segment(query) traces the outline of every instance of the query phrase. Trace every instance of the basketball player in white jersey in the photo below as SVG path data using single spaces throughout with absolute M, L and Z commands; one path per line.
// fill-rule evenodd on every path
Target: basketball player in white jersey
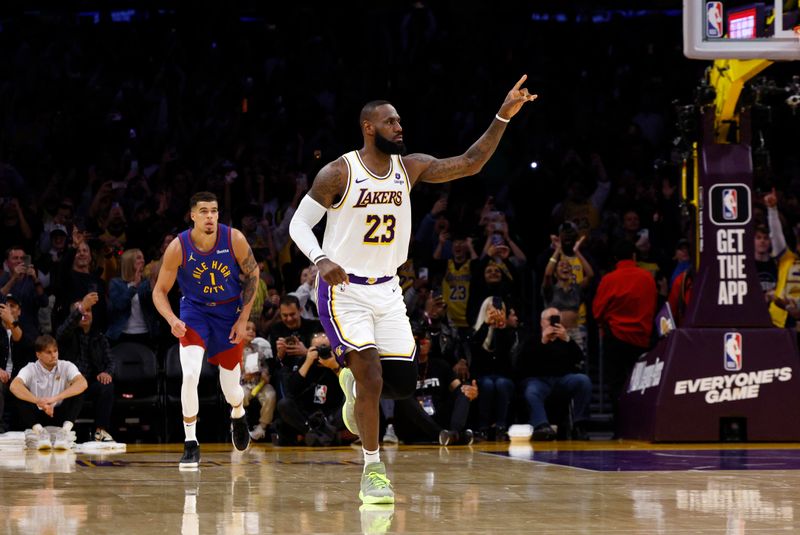
M 364 142 L 362 149 L 348 153 L 324 166 L 317 175 L 311 189 L 301 202 L 290 224 L 290 235 L 299 248 L 319 268 L 318 293 L 318 311 L 335 356 L 344 367 L 339 376 L 347 400 L 343 409 L 345 425 L 361 438 L 365 461 L 359 496 L 364 503 L 394 503 L 394 493 L 379 455 L 379 402 L 381 395 L 392 400 L 412 396 L 416 385 L 415 345 L 396 273 L 397 269 L 407 258 L 411 228 L 410 190 L 417 182 L 442 183 L 478 173 L 494 152 L 510 119 L 528 102 L 538 98 L 522 87 L 526 74 L 510 90 L 486 132 L 462 155 L 441 160 L 425 154 L 404 155 L 403 132 L 397 110 L 388 101 L 372 101 L 365 105 L 359 116 Z M 326 213 L 328 219 L 321 248 L 312 230 Z

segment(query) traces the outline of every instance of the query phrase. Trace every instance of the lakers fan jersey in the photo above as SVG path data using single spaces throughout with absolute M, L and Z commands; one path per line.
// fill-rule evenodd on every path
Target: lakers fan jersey
M 459 327 L 467 327 L 468 325 L 466 317 L 467 305 L 469 294 L 471 278 L 471 261 L 467 260 L 460 266 L 456 266 L 455 261 L 449 258 L 442 286 L 442 291 L 444 299 L 447 304 L 447 313 L 454 326 Z
M 216 244 L 208 251 L 203 253 L 195 247 L 191 237 L 191 230 L 187 230 L 179 234 L 179 238 L 182 248 L 182 261 L 177 274 L 177 281 L 184 297 L 189 300 L 201 304 L 230 302 L 240 297 L 241 291 L 241 284 L 239 278 L 240 270 L 233 251 L 230 227 L 218 223 Z
M 407 260 L 411 228 L 410 182 L 399 155 L 392 155 L 388 172 L 383 176 L 374 175 L 361 160 L 357 150 L 343 155 L 349 171 L 346 189 L 341 200 L 328 209 L 322 248 L 326 255 L 350 274 L 371 278 L 395 275 L 399 266 Z

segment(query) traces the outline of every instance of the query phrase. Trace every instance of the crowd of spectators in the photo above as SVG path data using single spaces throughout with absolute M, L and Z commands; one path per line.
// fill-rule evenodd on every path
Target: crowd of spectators
M 678 19 L 662 13 L 597 22 L 534 20 L 526 8 L 413 2 L 362 8 L 355 16 L 340 7 L 282 4 L 246 17 L 231 8 L 140 12 L 129 22 L 112 22 L 104 11 L 95 22 L 68 12 L 20 15 L 3 21 L 0 42 L 0 249 L 3 253 L 0 315 L 9 337 L 0 346 L 0 402 L 8 397 L 8 384 L 26 363 L 35 361 L 36 337 L 52 333 L 63 359 L 73 361 L 89 383 L 85 395 L 95 399 L 98 440 L 111 432 L 114 366 L 108 349 L 124 341 L 149 345 L 161 359 L 176 342 L 154 309 L 150 295 L 166 245 L 188 225 L 188 197 L 201 189 L 218 194 L 222 221 L 243 230 L 262 269 L 244 369 L 255 438 L 293 443 L 313 430 L 315 444 L 339 439 L 344 432 L 329 405 L 337 403 L 334 366 L 319 351 L 324 345 L 312 295 L 316 270 L 289 240 L 288 223 L 320 165 L 358 146 L 357 112 L 368 99 L 387 98 L 399 108 L 410 149 L 440 156 L 459 153 L 487 127 L 509 82 L 528 72 L 527 86 L 541 98 L 510 124 L 497 152 L 479 176 L 443 186 L 422 184 L 413 191 L 414 236 L 408 261 L 398 271 L 412 324 L 424 349 L 417 398 L 423 411 L 402 405 L 389 418 L 403 438 L 461 442 L 472 427 L 477 437 L 503 439 L 508 426 L 525 420 L 535 426 L 541 439 L 555 436 L 540 399 L 561 388 L 573 397 L 573 423 L 588 420 L 587 384 L 600 358 L 615 363 L 615 388 L 632 356 L 609 354 L 648 347 L 653 339 L 647 321 L 689 264 L 677 189 L 679 162 L 673 142 L 673 99 L 689 99 L 704 66 L 682 58 Z M 638 329 L 633 338 L 594 296 L 607 277 L 634 266 L 653 279 L 652 287 L 639 287 Z M 792 189 L 787 195 L 789 224 L 799 220 Z M 424 431 L 408 433 L 408 420 L 425 421 Z M 600 353 L 602 332 L 618 348 Z M 8 402 L 0 429 L 16 419 Z M 569 362 L 553 363 L 554 354 Z

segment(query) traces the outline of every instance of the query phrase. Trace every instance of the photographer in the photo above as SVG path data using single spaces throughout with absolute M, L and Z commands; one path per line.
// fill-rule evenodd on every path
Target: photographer
M 296 435 L 305 435 L 306 446 L 326 446 L 336 442 L 338 432 L 344 429 L 341 412 L 344 399 L 344 395 L 338 383 L 339 365 L 331 353 L 330 341 L 323 332 L 314 335 L 302 365 L 289 376 L 286 396 L 278 402 L 277 408 L 280 418 L 277 445 L 291 445 Z
M 523 382 L 523 392 L 529 411 L 529 423 L 534 427 L 533 436 L 534 440 L 552 440 L 556 438 L 556 432 L 551 426 L 545 408 L 545 402 L 553 396 L 566 403 L 573 402 L 573 439 L 586 439 L 585 423 L 589 418 L 589 410 L 592 392 L 591 382 L 588 376 L 580 371 L 583 369 L 583 354 L 581 349 L 570 337 L 561 320 L 560 310 L 552 307 L 544 310 L 541 316 L 541 338 L 539 342 L 527 340 L 520 346 L 517 376 L 526 378 Z
M 442 445 L 469 444 L 473 442 L 473 432 L 466 427 L 471 402 L 478 397 L 478 388 L 474 379 L 470 384 L 465 384 L 458 378 L 448 362 L 437 356 L 429 330 L 420 326 L 413 326 L 414 336 L 417 343 L 418 367 L 417 386 L 413 397 L 395 400 L 395 424 L 398 436 L 407 444 L 438 442 Z
M 313 334 L 322 330 L 318 321 L 308 320 L 301 317 L 299 299 L 293 295 L 286 295 L 280 299 L 279 309 L 280 321 L 274 324 L 270 330 L 269 339 L 273 353 L 278 359 L 281 365 L 277 379 L 277 383 L 273 383 L 280 397 L 285 395 L 289 375 L 298 369 L 307 353 Z

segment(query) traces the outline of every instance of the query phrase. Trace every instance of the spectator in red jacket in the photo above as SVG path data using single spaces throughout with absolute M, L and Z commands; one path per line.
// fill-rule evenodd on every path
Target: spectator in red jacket
M 650 273 L 636 265 L 636 249 L 634 244 L 626 240 L 622 240 L 614 247 L 614 257 L 617 262 L 615 270 L 607 274 L 601 279 L 593 303 L 593 312 L 597 321 L 603 328 L 603 357 L 608 374 L 614 414 L 617 415 L 618 399 L 622 392 L 627 378 L 639 356 L 649 349 L 657 300 L 657 290 L 654 278 Z

